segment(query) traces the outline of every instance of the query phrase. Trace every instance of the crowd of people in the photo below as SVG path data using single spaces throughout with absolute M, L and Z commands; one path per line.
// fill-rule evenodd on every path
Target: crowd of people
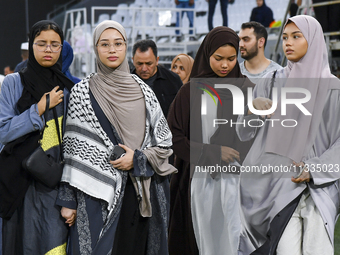
M 117 22 L 108 20 L 97 25 L 93 33 L 93 48 L 96 58 L 96 71 L 81 79 L 72 75 L 69 70 L 73 57 L 72 46 L 63 38 L 63 32 L 57 23 L 45 19 L 32 25 L 20 69 L 4 78 L 0 94 L 0 215 L 3 221 L 2 232 L 2 255 L 61 254 L 76 255 L 131 254 L 180 255 L 216 254 L 241 255 L 334 254 L 334 229 L 340 207 L 339 175 L 340 131 L 339 127 L 340 82 L 330 71 L 327 48 L 320 23 L 311 16 L 299 15 L 286 20 L 282 34 L 283 50 L 287 58 L 287 64 L 284 68 L 264 56 L 268 35 L 265 26 L 255 21 L 243 23 L 238 34 L 226 26 L 215 27 L 206 35 L 194 58 L 185 53 L 177 55 L 172 61 L 170 70 L 160 65 L 156 42 L 149 40 L 140 40 L 133 45 L 132 54 L 133 70 L 129 68 L 127 56 L 127 37 L 124 27 Z M 27 160 L 40 146 L 54 164 L 60 164 L 63 169 L 58 185 L 51 187 L 35 174 L 27 170 Z M 296 93 L 287 102 L 288 92 Z M 292 126 L 285 125 L 288 120 L 297 124 Z M 245 60 L 238 63 L 238 53 Z M 307 97 L 296 96 L 303 92 Z M 62 142 L 58 138 L 62 133 Z

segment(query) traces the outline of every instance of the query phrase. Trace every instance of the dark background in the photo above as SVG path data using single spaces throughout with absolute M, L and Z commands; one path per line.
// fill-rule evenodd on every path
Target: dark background
M 16 66 L 21 60 L 21 54 L 20 47 L 22 42 L 27 41 L 26 22 L 26 13 L 25 8 L 26 4 L 26 0 L 9 0 L 11 1 L 0 0 L 1 4 L 0 21 L 1 40 L 0 41 L 0 74 L 3 74 L 4 67 L 8 65 Z M 28 26 L 29 28 L 39 20 L 46 19 L 47 13 L 53 10 L 56 6 L 64 4 L 70 0 L 28 0 L 28 9 L 29 13 Z
M 70 0 L 0 0 L 1 11 L 0 12 L 0 31 L 1 35 L 0 44 L 0 74 L 3 74 L 4 67 L 11 64 L 14 68 L 21 60 L 21 53 L 20 49 L 21 43 L 27 41 L 27 26 L 29 30 L 33 24 L 39 21 L 47 18 L 47 14 L 70 2 Z M 123 0 L 72 0 L 73 5 L 69 5 L 68 9 L 75 8 L 87 7 L 88 17 L 90 17 L 91 6 L 116 6 L 120 3 L 126 2 L 127 3 L 134 2 L 133 0 L 129 1 Z M 62 27 L 63 25 L 63 13 L 59 13 L 58 15 L 52 18 Z M 26 21 L 26 1 L 28 4 L 28 25 Z

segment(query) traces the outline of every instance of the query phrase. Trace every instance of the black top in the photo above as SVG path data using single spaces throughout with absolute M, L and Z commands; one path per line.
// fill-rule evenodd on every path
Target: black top
M 153 76 L 146 80 L 143 81 L 153 89 L 154 85 L 154 81 L 156 80 L 157 76 L 157 71 Z
M 164 115 L 165 115 L 166 118 L 168 113 L 170 106 L 182 84 L 182 82 L 179 76 L 175 73 L 159 65 L 158 64 L 158 69 L 156 74 L 156 78 L 153 84 L 152 88 L 161 106 Z M 136 70 L 134 68 L 131 73 L 136 74 Z
M 273 20 L 274 22 L 273 14 L 272 10 L 265 4 L 265 1 L 263 1 L 263 5 L 260 7 L 253 8 L 250 19 L 250 21 L 255 21 L 260 23 L 265 27 L 269 27 L 270 24 Z

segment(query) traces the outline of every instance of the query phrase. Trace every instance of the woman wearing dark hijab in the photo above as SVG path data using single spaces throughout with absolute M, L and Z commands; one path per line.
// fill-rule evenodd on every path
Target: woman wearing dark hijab
M 58 137 L 55 130 L 62 132 L 62 125 L 56 129 L 52 108 L 56 109 L 58 120 L 62 123 L 66 112 L 69 92 L 74 84 L 62 72 L 61 56 L 63 33 L 59 26 L 54 21 L 40 21 L 33 26 L 30 32 L 29 43 L 29 57 L 27 66 L 23 71 L 7 76 L 3 84 L 0 96 L 0 141 L 3 152 L 11 157 L 13 164 L 7 165 L 1 165 L 1 215 L 4 219 L 3 226 L 3 255 L 32 254 L 66 254 L 66 245 L 68 229 L 59 213 L 60 208 L 54 204 L 58 193 L 58 188 L 52 189 L 33 179 L 22 168 L 21 163 L 38 145 L 41 130 L 45 128 L 41 142 L 41 146 L 46 153 L 58 159 L 61 152 Z M 46 104 L 46 94 L 49 94 L 50 102 L 50 109 L 47 114 L 47 119 L 43 116 Z
M 256 0 L 257 4 L 258 7 L 253 8 L 252 12 L 251 13 L 250 21 L 255 21 L 260 23 L 265 27 L 269 27 L 272 21 L 273 22 L 274 21 L 273 14 L 272 10 L 266 5 L 265 0 Z
M 239 39 L 234 31 L 226 27 L 217 27 L 206 36 L 197 53 L 191 74 L 190 81 L 182 87 L 175 99 L 169 112 L 168 122 L 173 135 L 173 149 L 177 158 L 175 164 L 179 172 L 171 178 L 171 209 L 169 243 L 170 254 L 198 254 L 195 239 L 200 254 L 237 254 L 237 250 L 240 227 L 240 220 L 238 216 L 238 198 L 237 194 L 238 178 L 238 173 L 227 173 L 203 171 L 195 171 L 202 166 L 217 166 L 226 168 L 233 165 L 235 169 L 239 170 L 237 166 L 244 159 L 251 145 L 251 142 L 242 143 L 238 138 L 234 126 L 226 125 L 213 126 L 212 119 L 225 119 L 236 122 L 237 115 L 233 115 L 233 101 L 231 91 L 224 89 L 214 89 L 215 84 L 232 84 L 247 94 L 247 88 L 255 86 L 241 74 L 237 58 Z M 214 97 L 219 104 L 215 105 L 212 98 L 205 98 L 207 94 L 202 92 L 202 88 L 216 93 Z M 205 100 L 208 115 L 203 115 L 201 109 Z

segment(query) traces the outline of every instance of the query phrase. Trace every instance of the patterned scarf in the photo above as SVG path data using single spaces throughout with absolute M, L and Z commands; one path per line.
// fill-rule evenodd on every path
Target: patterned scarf
M 63 181 L 91 196 L 108 202 L 108 210 L 113 210 L 114 215 L 122 201 L 123 191 L 125 183 L 123 182 L 128 172 L 115 169 L 108 161 L 108 156 L 114 145 L 102 128 L 96 116 L 91 103 L 89 93 L 89 82 L 93 75 L 93 73 L 72 89 L 69 105 L 64 138 L 64 151 L 65 165 L 62 178 Z M 135 75 L 132 76 L 140 86 L 145 97 L 146 117 L 145 135 L 141 149 L 157 174 L 162 175 L 167 175 L 177 170 L 174 167 L 168 164 L 166 159 L 173 153 L 170 149 L 172 136 L 165 118 L 155 95 L 151 89 Z M 136 177 L 139 187 L 139 192 L 142 197 L 141 210 L 141 214 L 146 217 L 151 215 L 151 208 L 149 191 L 150 178 L 141 177 L 139 181 Z

